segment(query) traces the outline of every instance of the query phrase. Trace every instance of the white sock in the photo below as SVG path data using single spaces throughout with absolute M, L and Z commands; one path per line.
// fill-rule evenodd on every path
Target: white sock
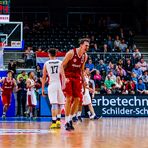
M 34 116 L 33 115 L 31 111 L 30 113 L 30 117 Z
M 61 119 L 61 114 L 58 114 L 57 117 L 59 119 Z
M 69 121 L 69 116 L 65 116 L 65 120 L 67 124 Z
M 87 112 L 90 118 L 91 115 L 91 112 L 90 111 Z
M 72 118 L 76 116 L 76 114 L 74 114 L 73 113 Z
M 72 120 L 73 115 L 70 115 L 69 117 L 69 121 L 73 121 Z
M 55 121 L 56 121 L 57 118 L 56 117 L 52 117 L 52 120 Z
M 78 116 L 76 117 L 81 116 L 81 111 L 78 111 L 77 115 Z
M 6 112 L 3 112 L 3 115 L 6 115 Z

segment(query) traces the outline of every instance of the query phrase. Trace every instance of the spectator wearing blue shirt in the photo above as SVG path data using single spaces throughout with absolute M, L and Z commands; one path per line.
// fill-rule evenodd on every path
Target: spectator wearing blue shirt
M 85 67 L 89 68 L 90 72 L 91 71 L 94 69 L 94 64 L 93 64 L 91 59 L 89 59 L 88 64 L 87 63 Z
M 139 79 L 138 83 L 136 85 L 136 90 L 138 94 L 144 94 L 145 92 L 145 85 L 142 80 L 143 79 Z
M 136 75 L 139 80 L 142 76 L 142 70 L 140 69 L 138 64 L 135 64 L 135 68 L 133 68 L 132 72 L 136 74 Z

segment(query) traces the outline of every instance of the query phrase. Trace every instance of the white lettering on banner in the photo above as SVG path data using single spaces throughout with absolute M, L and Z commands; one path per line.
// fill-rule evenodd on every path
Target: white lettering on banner
M 137 98 L 137 96 L 133 96 L 133 98 L 129 98 L 127 99 L 125 98 L 121 99 L 120 97 L 114 98 L 105 98 L 105 96 L 102 96 L 101 100 L 100 98 L 98 99 L 92 99 L 92 102 L 93 106 L 103 106 L 101 107 L 110 106 L 120 106 L 118 107 L 124 106 L 122 107 L 127 106 L 133 106 L 131 107 L 136 106 L 134 107 L 138 106 L 142 106 L 140 107 L 144 106 L 148 106 L 148 98 L 140 99 Z

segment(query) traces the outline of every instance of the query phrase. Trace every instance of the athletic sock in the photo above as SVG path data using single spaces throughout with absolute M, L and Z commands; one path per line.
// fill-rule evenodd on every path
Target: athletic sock
M 61 117 L 61 114 L 58 114 L 57 116 L 57 120 L 60 121 Z
M 70 115 L 69 118 L 69 122 L 73 120 L 72 119 L 73 115 Z
M 52 123 L 56 123 L 56 119 L 58 119 L 56 117 L 52 117 Z
M 77 116 L 77 117 L 81 116 L 81 111 L 78 111 Z
M 67 124 L 69 121 L 69 116 L 65 116 L 65 120 Z
M 90 111 L 87 112 L 90 118 L 91 115 L 91 112 Z

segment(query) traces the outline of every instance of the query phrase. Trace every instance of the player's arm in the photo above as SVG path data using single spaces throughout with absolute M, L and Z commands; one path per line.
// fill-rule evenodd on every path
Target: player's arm
M 70 51 L 66 53 L 65 57 L 62 63 L 63 68 L 65 68 L 67 65 L 68 62 L 70 62 L 68 61 L 72 59 L 74 53 L 73 50 L 70 50 Z
M 3 77 L 1 80 L 0 78 L 0 83 L 3 83 L 4 79 Z
M 16 80 L 14 79 L 13 79 L 15 91 L 17 92 L 18 89 Z
M 44 89 L 46 81 L 47 71 L 45 63 L 43 69 L 42 82 L 42 93 L 43 97 L 45 94 L 44 93 Z

